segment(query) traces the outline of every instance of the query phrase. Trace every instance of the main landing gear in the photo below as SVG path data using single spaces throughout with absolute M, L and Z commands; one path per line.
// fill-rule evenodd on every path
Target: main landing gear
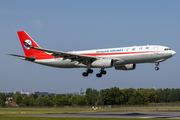
M 155 63 L 156 66 L 155 69 L 157 72 L 159 70 L 159 66 L 158 68 L 159 63 Z
M 91 69 L 87 69 L 85 73 L 84 71 L 82 75 L 85 77 L 87 77 L 89 73 L 92 74 L 93 72 L 93 70 Z
M 100 78 L 100 76 L 101 78 L 103 74 L 104 76 L 107 72 L 102 68 L 100 71 L 100 73 L 97 73 L 96 76 Z
M 107 72 L 103 69 L 105 68 L 101 68 L 100 72 L 95 75 L 99 78 L 103 76 L 101 75 L 105 75 Z M 93 70 L 91 69 L 87 69 L 85 73 L 84 71 L 82 75 L 85 77 L 89 76 L 88 75 L 93 73 Z

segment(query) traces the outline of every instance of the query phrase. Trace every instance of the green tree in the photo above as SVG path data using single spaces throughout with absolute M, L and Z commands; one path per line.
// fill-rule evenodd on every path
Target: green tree
M 29 101 L 29 106 L 35 106 L 36 104 L 36 99 L 33 97 L 31 97 Z
M 86 100 L 85 96 L 78 95 L 76 101 L 77 99 L 77 104 L 80 105 L 86 105 Z
M 30 102 L 30 97 L 29 97 L 26 95 L 23 99 L 21 103 L 22 103 L 24 107 L 25 104 L 25 106 L 29 106 Z
M 123 101 L 116 101 L 118 100 L 122 100 L 122 96 L 123 98 L 122 93 L 120 89 L 116 87 L 112 87 L 110 90 L 112 94 L 111 97 L 114 98 L 111 104 L 115 105 L 113 104 L 120 104 L 118 103 Z M 121 95 L 121 99 L 120 97 Z
M 27 105 L 21 102 L 19 105 L 21 107 L 25 107 Z
M 5 106 L 5 102 L 1 99 L 0 100 L 0 106 Z
M 70 100 L 68 100 L 70 105 L 74 104 L 78 104 L 77 99 L 78 98 L 74 95 L 72 96 L 70 96 L 72 97 L 68 99 Z
M 111 89 L 104 89 L 106 90 L 101 90 L 100 93 L 101 99 L 104 105 L 112 105 L 113 104 L 115 99 L 111 96 L 113 96 L 113 93 L 109 90 Z
M 143 89 L 138 89 L 137 92 L 136 90 L 134 94 L 135 98 L 136 104 L 141 105 L 139 104 L 144 104 L 144 100 L 142 95 L 141 97 L 141 94 L 138 92 Z
M 58 106 L 62 106 L 70 104 L 68 103 L 68 99 L 67 98 L 63 96 L 63 97 L 57 99 L 55 104 Z
M 50 100 L 49 96 L 41 96 L 37 98 L 36 101 L 38 106 L 50 106 L 54 105 L 52 101 Z
M 136 97 L 132 96 L 128 99 L 130 100 L 125 104 L 130 105 L 134 105 L 135 103 L 135 98 Z
M 140 95 L 136 97 L 136 102 L 138 105 L 143 104 L 144 104 L 144 102 L 142 96 L 140 96 Z
M 44 100 L 43 96 L 39 96 L 36 100 L 38 106 L 44 106 Z
M 109 105 L 122 104 L 124 101 L 124 96 L 119 88 L 115 87 L 111 87 L 113 88 L 101 90 L 100 92 L 100 96 L 103 104 L 105 105 Z
M 160 101 L 160 102 L 164 102 L 163 97 L 163 90 L 164 89 L 160 88 L 156 90 L 158 94 Z
M 21 93 L 19 91 L 17 92 L 13 95 L 12 96 L 14 102 L 17 95 L 21 95 Z
M 31 99 L 32 97 L 36 99 L 38 96 L 37 94 L 31 94 L 30 97 Z
M 53 99 L 54 105 L 58 99 L 64 97 L 60 94 L 57 94 Z
M 164 89 L 163 90 L 163 101 L 166 102 L 170 102 L 170 98 L 171 99 L 169 95 L 170 93 L 170 89 L 168 88 Z
M 49 97 L 50 101 L 53 101 L 53 98 L 56 96 L 52 94 L 48 94 L 50 95 L 46 95 Z
M 20 95 L 16 95 L 15 100 L 15 102 L 19 105 L 22 101 L 22 96 Z
M 54 105 L 53 102 L 48 95 L 44 97 L 44 106 L 53 106 Z
M 116 99 L 116 104 L 120 105 L 125 103 L 124 100 L 124 95 L 122 94 L 117 98 Z
M 139 92 L 141 97 L 143 98 L 144 104 L 153 103 L 155 103 L 160 102 L 158 94 L 156 90 L 152 89 L 141 89 L 136 91 Z
M 135 89 L 131 88 L 128 89 L 123 89 L 121 90 L 124 96 L 124 102 L 127 103 L 128 103 L 129 99 L 131 98 L 131 102 L 134 96 Z
M 0 93 L 0 99 L 4 101 L 5 102 L 6 101 L 6 97 L 5 93 Z
M 86 91 L 86 95 L 85 96 L 86 100 L 86 104 L 89 105 L 95 105 L 96 101 L 97 102 L 99 98 L 99 91 L 98 91 L 95 89 L 88 88 Z
M 179 101 L 180 92 L 179 88 L 178 88 L 174 90 L 174 101 Z

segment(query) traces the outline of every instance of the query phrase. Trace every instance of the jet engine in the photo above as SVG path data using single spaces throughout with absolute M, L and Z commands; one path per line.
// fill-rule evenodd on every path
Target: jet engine
M 124 64 L 126 65 L 119 66 L 115 66 L 115 69 L 118 70 L 134 70 L 136 68 L 136 64 Z
M 113 67 L 113 63 L 114 65 L 113 60 L 114 59 L 97 59 L 99 60 L 95 60 L 95 61 L 91 63 L 91 66 L 94 68 L 109 68 Z

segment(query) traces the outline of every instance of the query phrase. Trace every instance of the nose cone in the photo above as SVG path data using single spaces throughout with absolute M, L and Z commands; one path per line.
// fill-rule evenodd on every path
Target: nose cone
M 173 56 L 177 53 L 175 51 L 172 51 L 172 56 Z

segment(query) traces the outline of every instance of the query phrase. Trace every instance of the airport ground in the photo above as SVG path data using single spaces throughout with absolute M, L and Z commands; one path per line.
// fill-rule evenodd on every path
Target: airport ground
M 37 120 L 35 119 L 42 120 L 40 119 L 47 120 L 54 120 L 58 119 L 65 120 L 72 120 L 70 119 L 77 120 L 75 119 L 89 120 L 93 119 L 94 120 L 101 120 L 112 119 L 112 120 L 116 119 L 120 119 L 122 120 L 126 118 L 126 120 L 131 119 L 143 119 L 147 118 L 152 119 L 150 118 L 157 119 L 163 119 L 167 118 L 176 119 L 180 119 L 180 107 L 170 106 L 172 107 L 130 107 L 110 108 L 103 108 L 99 109 L 87 108 L 70 108 L 72 107 L 66 108 L 0 108 L 0 120 L 19 120 L 24 119 L 28 120 L 30 119 Z
M 86 118 L 72 117 L 60 117 L 62 118 L 56 117 L 11 117 L 7 116 L 9 117 L 1 117 L 0 120 L 146 120 L 147 118 Z M 149 118 L 147 119 L 150 120 L 163 120 L 165 119 L 153 118 Z M 173 120 L 178 120 L 176 119 L 170 119 Z

